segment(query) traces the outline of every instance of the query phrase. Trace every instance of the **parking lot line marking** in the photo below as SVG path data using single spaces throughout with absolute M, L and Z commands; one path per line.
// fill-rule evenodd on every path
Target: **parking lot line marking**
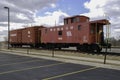
M 38 61 L 46 61 L 44 60 L 30 60 L 30 61 L 18 62 L 5 64 L 0 65 L 0 67 L 3 66 L 13 65 L 17 64 L 28 63 Z
M 66 64 L 67 63 L 59 62 L 61 63 L 56 63 L 47 65 L 39 66 L 27 68 L 22 69 L 14 70 L 3 72 L 0 73 L 0 75 L 11 73 L 18 72 L 22 71 L 35 69 L 39 68 L 48 67 L 54 66 L 62 64 Z
M 97 68 L 99 67 L 93 67 L 91 68 L 85 69 L 78 71 L 71 72 L 59 75 L 47 78 L 41 79 L 44 80 L 49 80 L 58 78 L 71 75 L 84 72 L 96 69 Z
M 23 59 L 21 58 L 26 59 L 28 58 L 20 57 L 16 57 L 10 60 L 14 60 Z M 0 61 L 9 61 L 7 60 L 3 60 L 3 59 Z

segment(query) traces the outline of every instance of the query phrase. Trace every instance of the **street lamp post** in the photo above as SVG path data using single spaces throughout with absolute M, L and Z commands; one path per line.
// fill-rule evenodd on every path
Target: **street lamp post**
M 109 22 L 108 18 L 109 18 L 105 13 L 106 25 L 106 48 L 104 58 L 104 64 L 106 64 L 107 53 L 108 49 L 108 45 L 109 33 Z
M 10 8 L 9 7 L 5 7 L 3 8 L 8 10 L 8 50 L 10 48 L 9 44 L 10 40 Z

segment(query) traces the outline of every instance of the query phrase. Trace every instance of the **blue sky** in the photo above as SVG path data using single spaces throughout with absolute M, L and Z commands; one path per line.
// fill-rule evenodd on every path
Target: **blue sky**
M 86 1 L 89 1 L 87 0 L 58 0 L 57 5 L 58 3 L 58 8 L 59 8 L 64 12 L 68 13 L 70 15 L 77 15 L 83 13 L 88 12 L 88 9 L 85 9 L 84 4 Z
M 56 4 L 55 2 L 56 6 L 55 8 L 51 8 L 51 7 L 40 10 L 37 14 L 39 16 L 44 16 L 45 14 L 43 13 L 48 12 L 52 12 L 56 10 L 61 10 L 61 11 L 66 13 L 70 15 L 70 16 L 75 15 L 77 15 L 88 12 L 90 11 L 84 7 L 84 3 L 87 1 L 90 1 L 88 0 L 57 0 Z

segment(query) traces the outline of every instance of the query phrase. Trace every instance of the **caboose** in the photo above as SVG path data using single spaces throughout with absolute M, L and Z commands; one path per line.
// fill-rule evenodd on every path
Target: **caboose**
M 59 48 L 57 49 L 72 47 L 76 47 L 77 50 L 84 51 L 91 51 L 100 52 L 102 50 L 102 46 L 105 45 L 104 38 L 104 33 L 103 26 L 106 25 L 110 24 L 108 20 L 104 19 L 100 20 L 90 21 L 90 18 L 86 16 L 85 16 L 75 15 L 77 16 L 68 17 L 64 19 L 64 25 L 60 26 L 56 26 L 47 28 L 43 28 L 41 31 L 41 47 L 46 48 Z

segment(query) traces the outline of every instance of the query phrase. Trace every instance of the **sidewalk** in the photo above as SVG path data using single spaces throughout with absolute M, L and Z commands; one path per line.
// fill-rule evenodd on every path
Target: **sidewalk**
M 106 64 L 103 64 L 104 60 L 102 59 L 91 58 L 85 57 L 70 56 L 69 55 L 65 56 L 67 55 L 54 54 L 54 55 L 51 53 L 52 54 L 48 53 L 42 53 L 34 52 L 30 53 L 32 52 L 21 51 L 17 51 L 13 50 L 15 51 L 11 50 L 13 51 L 10 50 L 2 49 L 1 52 L 9 52 L 11 54 L 15 54 L 25 56 L 35 57 L 40 58 L 46 59 L 59 61 L 66 62 L 74 63 L 78 64 L 87 65 L 100 67 L 114 69 L 120 70 L 120 61 L 114 60 L 106 60 Z

